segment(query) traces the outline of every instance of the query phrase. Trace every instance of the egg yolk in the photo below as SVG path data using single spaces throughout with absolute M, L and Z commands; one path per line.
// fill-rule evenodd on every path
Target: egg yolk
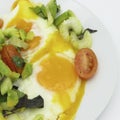
M 58 31 L 55 32 L 49 35 L 47 41 L 46 39 L 46 43 L 43 48 L 42 48 L 37 52 L 36 53 L 32 59 L 31 57 L 31 63 L 37 62 L 37 61 L 41 59 L 44 55 L 52 52 L 53 53 L 61 53 L 65 51 L 70 50 L 74 52 L 73 48 L 71 44 L 65 40 L 64 39 L 60 34 Z
M 85 85 L 86 85 L 86 81 L 81 81 L 81 84 L 76 95 L 76 98 L 74 102 L 71 103 L 71 104 L 70 103 L 66 110 L 65 111 L 59 115 L 58 120 L 73 120 L 75 118 L 75 114 L 77 112 L 79 106 L 79 107 L 85 92 Z M 67 105 L 70 102 L 66 99 L 67 101 L 63 101 L 65 99 L 65 96 L 63 96 L 64 94 L 59 96 L 59 101 L 62 102 L 62 105 L 66 104 L 64 102 L 66 102 Z M 64 97 L 64 99 L 62 97 Z M 64 103 L 64 104 L 63 103 Z M 64 106 L 63 107 L 64 107 Z
M 20 20 L 24 19 L 28 19 L 26 20 L 35 19 L 39 17 L 31 10 L 30 11 L 30 7 L 31 7 L 35 6 L 28 0 L 16 0 L 13 4 L 13 8 L 11 9 L 15 9 L 17 5 L 19 7 L 17 13 L 13 19 L 8 23 L 7 27 L 14 26 L 16 26 L 19 22 L 19 26 L 22 26 L 23 25 L 24 27 L 25 23 L 25 22 Z
M 44 59 L 40 64 L 42 68 L 42 70 L 38 73 L 37 78 L 38 81 L 41 85 L 50 90 L 57 91 L 59 91 L 67 89 L 71 87 L 73 87 L 73 86 L 75 83 L 77 79 L 77 76 L 75 72 L 73 64 L 68 60 L 62 57 L 58 56 L 54 54 L 51 55 L 50 55 L 46 58 L 44 58 Z

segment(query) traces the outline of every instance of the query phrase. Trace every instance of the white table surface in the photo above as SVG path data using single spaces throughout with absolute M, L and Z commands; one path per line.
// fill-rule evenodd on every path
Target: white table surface
M 113 43 L 114 41 L 116 47 L 116 51 L 118 55 L 118 60 L 120 60 L 120 1 L 118 0 L 76 0 L 78 1 L 83 5 L 85 6 L 96 15 L 108 30 L 112 36 L 113 39 Z M 98 120 L 120 120 L 120 81 L 119 76 L 117 83 L 116 88 L 114 92 L 113 96 L 108 105 L 101 115 L 99 116 Z M 120 67 L 120 62 L 119 65 L 118 67 Z M 119 70 L 120 72 L 120 69 Z

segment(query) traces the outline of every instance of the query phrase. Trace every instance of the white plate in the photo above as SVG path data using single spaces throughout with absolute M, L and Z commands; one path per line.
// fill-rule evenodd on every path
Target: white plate
M 107 105 L 113 93 L 117 79 L 117 63 L 116 59 L 117 59 L 115 52 L 114 45 L 113 45 L 111 37 L 108 32 L 105 28 L 103 24 L 101 24 L 101 23 L 97 17 L 92 14 L 89 10 L 74 0 L 57 0 L 60 5 L 61 5 L 61 9 L 64 11 L 70 9 L 76 14 L 82 23 L 85 28 L 90 28 L 99 30 L 98 31 L 98 32 L 93 34 L 93 47 L 92 47 L 96 54 L 98 58 L 99 65 L 97 73 L 95 77 L 89 81 L 87 83 L 84 97 L 83 98 L 81 104 L 77 113 L 76 120 L 96 120 L 100 114 L 104 109 Z M 10 7 L 9 6 L 13 3 L 11 2 L 15 0 L 6 0 L 0 2 L 0 14 L 3 14 L 8 12 Z M 41 0 L 43 3 L 43 1 L 48 2 L 48 0 Z M 34 1 L 41 1 L 39 0 L 31 0 Z

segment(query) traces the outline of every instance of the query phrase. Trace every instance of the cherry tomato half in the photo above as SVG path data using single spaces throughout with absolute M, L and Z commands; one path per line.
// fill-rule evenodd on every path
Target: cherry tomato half
M 75 63 L 75 69 L 80 78 L 84 80 L 91 79 L 89 78 L 93 77 L 96 72 L 98 65 L 97 57 L 96 56 L 92 49 L 87 48 L 83 48 L 81 49 L 80 49 L 76 55 L 74 63 Z

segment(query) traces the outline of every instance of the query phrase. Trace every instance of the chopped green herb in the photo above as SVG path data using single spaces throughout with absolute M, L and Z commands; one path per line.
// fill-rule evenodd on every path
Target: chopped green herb
M 25 64 L 24 59 L 18 56 L 14 56 L 12 59 L 16 66 L 20 68 L 22 68 Z

